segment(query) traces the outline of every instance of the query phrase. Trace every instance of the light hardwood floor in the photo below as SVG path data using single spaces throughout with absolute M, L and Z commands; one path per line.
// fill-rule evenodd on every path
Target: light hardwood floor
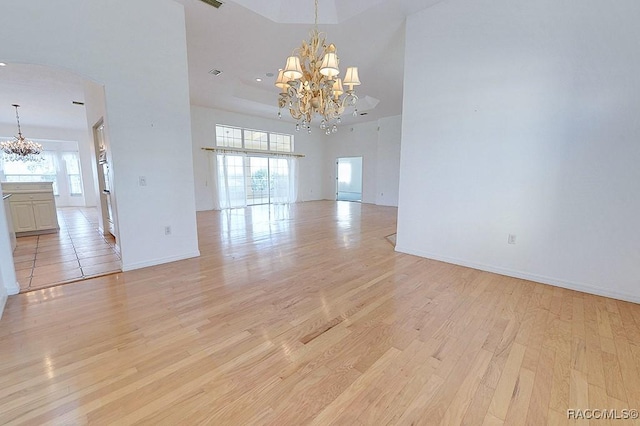
M 198 213 L 201 258 L 88 280 L 11 297 L 0 325 L 0 424 L 170 424 L 253 425 L 520 424 L 572 424 L 566 409 L 640 409 L 640 305 L 584 294 L 397 253 L 386 237 L 395 232 L 396 209 L 355 203 L 313 202 L 287 207 L 256 207 L 238 211 Z M 625 424 L 629 422 L 599 421 L 590 424 Z

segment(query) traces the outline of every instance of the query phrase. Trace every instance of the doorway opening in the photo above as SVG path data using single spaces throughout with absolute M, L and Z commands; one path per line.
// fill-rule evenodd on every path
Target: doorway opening
M 102 233 L 115 239 L 116 235 L 111 195 L 111 174 L 109 158 L 105 135 L 105 124 L 102 117 L 93 127 L 94 147 L 97 154 L 97 174 L 99 191 L 98 192 L 99 202 L 101 207 L 100 212 L 102 220 L 97 223 L 100 231 L 100 223 L 102 223 Z
M 104 110 L 104 87 L 68 70 L 33 64 L 9 64 L 3 70 L 3 79 L 0 83 L 0 98 L 19 100 L 28 117 L 28 135 L 43 145 L 42 160 L 32 163 L 0 161 L 0 181 L 25 184 L 25 188 L 17 188 L 11 198 L 16 207 L 5 206 L 5 213 L 31 226 L 17 225 L 13 219 L 9 234 L 16 236 L 15 241 L 7 234 L 13 249 L 12 256 L 0 258 L 0 268 L 14 268 L 17 280 L 16 293 L 42 289 L 122 270 L 120 251 L 115 236 L 117 232 L 117 219 L 114 233 L 103 232 L 102 219 L 102 208 L 96 182 L 98 173 L 95 160 L 98 154 L 87 123 L 96 121 L 94 117 Z M 49 188 L 37 186 L 37 192 L 21 194 L 17 190 L 26 191 L 28 184 L 51 182 Z M 0 125 L 8 122 L 6 108 L 0 108 Z M 5 239 L 5 233 L 1 232 L 0 240 Z M 46 213 L 47 222 L 42 220 Z
M 345 201 L 362 202 L 362 181 L 363 159 L 362 157 L 342 157 L 337 159 L 337 169 L 336 180 L 337 184 L 336 193 L 336 197 L 337 201 Z

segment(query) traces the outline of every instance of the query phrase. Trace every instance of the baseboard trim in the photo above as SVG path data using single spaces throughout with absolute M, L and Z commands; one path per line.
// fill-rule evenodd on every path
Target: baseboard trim
M 465 260 L 406 248 L 401 246 L 396 246 L 396 251 L 421 257 L 453 264 L 507 276 L 531 281 L 586 293 L 630 302 L 640 304 L 640 296 L 623 292 L 596 287 L 589 285 L 541 275 L 524 272 Z
M 16 295 L 19 294 L 20 288 L 19 282 L 15 282 L 13 286 L 6 287 L 6 290 L 7 294 L 3 294 L 0 298 L 0 318 L 1 320 L 4 310 L 4 309 L 8 300 L 8 296 Z
M 0 320 L 1 320 L 3 315 L 4 309 L 8 299 L 8 296 L 4 295 L 3 295 L 1 296 L 0 297 Z
M 183 255 L 169 257 L 150 260 L 152 261 L 139 262 L 128 264 L 123 263 L 122 267 L 123 271 L 129 271 L 163 264 L 193 258 L 201 256 L 199 250 Z
M 20 286 L 19 282 L 15 282 L 13 286 L 6 287 L 7 293 L 10 296 L 19 294 L 20 290 Z
M 21 232 L 16 232 L 15 234 L 17 238 L 21 237 L 32 236 L 50 234 L 54 234 L 59 232 L 60 228 L 58 227 L 54 228 L 42 230 L 27 231 Z

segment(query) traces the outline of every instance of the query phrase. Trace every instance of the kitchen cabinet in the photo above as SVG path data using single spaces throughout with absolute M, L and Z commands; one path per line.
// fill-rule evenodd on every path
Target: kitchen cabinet
M 12 218 L 13 226 L 17 236 L 33 235 L 56 232 L 59 230 L 55 203 L 55 199 L 51 182 L 3 182 L 2 185 L 3 192 L 12 194 L 9 200 L 10 209 Z

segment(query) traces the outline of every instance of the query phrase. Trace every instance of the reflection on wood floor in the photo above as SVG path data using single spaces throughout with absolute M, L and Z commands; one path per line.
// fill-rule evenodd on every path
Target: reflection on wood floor
M 11 297 L 0 325 L 0 424 L 178 424 L 245 425 L 528 424 L 568 424 L 567 408 L 640 408 L 640 306 L 397 253 L 385 237 L 395 232 L 397 209 L 356 203 L 326 201 L 274 207 L 259 206 L 223 212 L 202 212 L 197 215 L 202 257 L 88 280 L 82 285 L 61 286 Z
M 122 270 L 120 257 L 115 248 L 115 239 L 111 236 L 103 236 L 98 230 L 97 208 L 67 207 L 57 209 L 60 228 L 58 233 L 23 237 L 17 238 L 17 246 L 14 252 L 14 263 L 21 293 L 53 286 Z

